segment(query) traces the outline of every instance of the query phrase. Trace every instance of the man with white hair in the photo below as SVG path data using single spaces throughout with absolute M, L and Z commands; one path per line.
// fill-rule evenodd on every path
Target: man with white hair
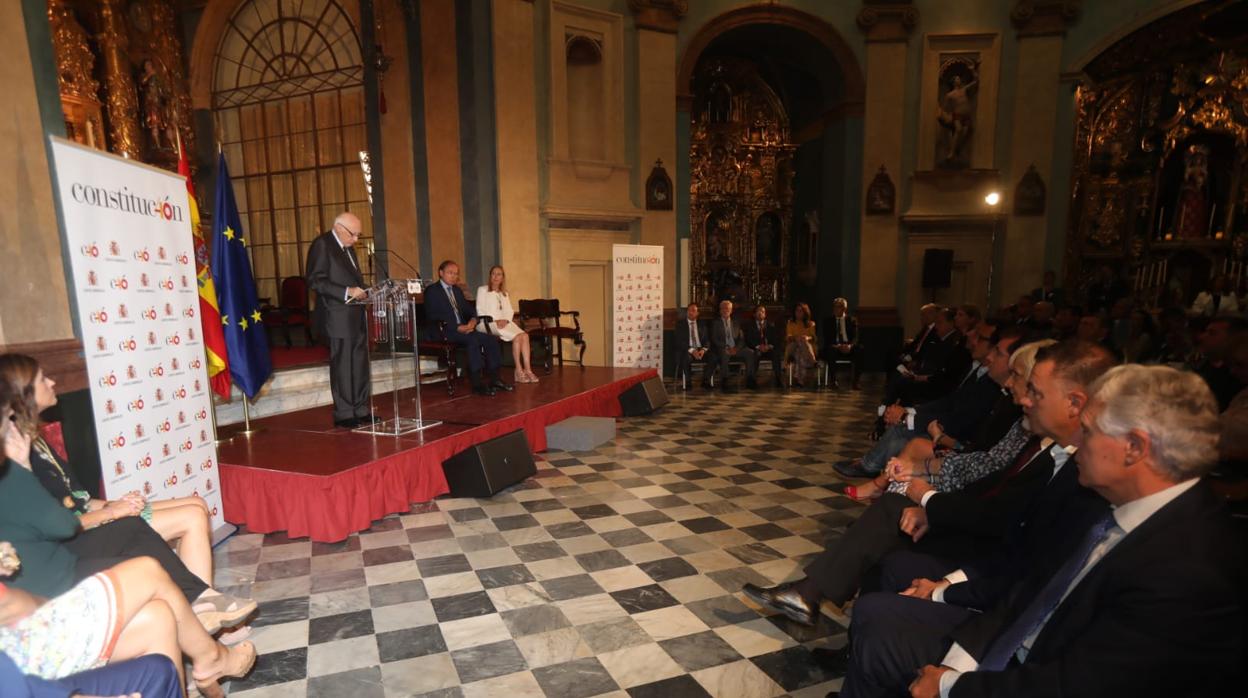
M 1087 405 L 1080 416 L 1081 444 L 1076 457 L 1079 482 L 1102 496 L 1112 508 L 1088 529 L 1064 541 L 1047 564 L 1039 565 L 999 605 L 957 627 L 933 654 L 909 656 L 911 667 L 923 666 L 908 688 L 915 698 L 949 697 L 1086 695 L 1091 696 L 1200 696 L 1230 694 L 1245 654 L 1244 549 L 1224 506 L 1201 479 L 1216 461 L 1219 434 L 1217 404 L 1209 388 L 1195 374 L 1161 366 L 1127 365 L 1113 368 L 1092 385 Z M 911 669 L 899 677 L 903 684 L 913 676 Z
M 349 429 L 372 421 L 369 403 L 370 391 L 366 316 L 363 301 L 366 295 L 364 278 L 353 246 L 360 239 L 362 224 L 358 217 L 349 212 L 343 212 L 336 217 L 330 230 L 317 237 L 309 248 L 305 272 L 308 286 L 316 295 L 314 323 L 321 335 L 328 338 L 330 354 L 331 392 L 334 404 L 333 417 L 335 426 Z

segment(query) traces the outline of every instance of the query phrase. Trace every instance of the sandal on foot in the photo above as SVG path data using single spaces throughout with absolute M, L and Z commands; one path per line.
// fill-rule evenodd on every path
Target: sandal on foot
M 193 677 L 195 686 L 205 698 L 224 698 L 224 692 L 220 685 L 221 679 L 240 678 L 250 672 L 255 663 L 257 655 L 255 646 L 249 642 L 245 642 L 235 647 L 228 648 L 224 669 L 208 677 Z
M 225 594 L 218 594 L 211 596 L 201 596 L 192 605 L 192 609 L 209 634 L 214 634 L 224 627 L 233 627 L 238 625 L 256 610 L 258 604 L 252 599 L 241 599 Z

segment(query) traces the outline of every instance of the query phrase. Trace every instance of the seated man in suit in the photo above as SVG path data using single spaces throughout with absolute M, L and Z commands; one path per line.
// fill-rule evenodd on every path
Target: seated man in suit
M 778 388 L 782 386 L 781 375 L 781 364 L 783 357 L 783 340 L 777 337 L 779 328 L 767 322 L 767 307 L 760 304 L 754 310 L 754 315 L 751 321 L 744 324 L 744 341 L 746 346 L 754 352 L 756 367 L 764 357 L 770 359 L 772 365 L 773 385 Z
M 1201 478 L 1217 461 L 1217 408 L 1213 395 L 1197 376 L 1168 367 L 1127 365 L 1113 369 L 1091 387 L 1088 403 L 1082 411 L 1077 476 L 1079 483 L 1095 491 L 1113 507 L 1090 525 L 1063 540 L 996 604 L 983 613 L 937 621 L 871 613 L 855 637 L 850 675 L 841 693 L 852 696 L 904 693 L 925 697 L 1090 695 L 1095 696 L 1204 696 L 1233 694 L 1243 669 L 1245 608 L 1242 592 L 1248 573 L 1242 543 L 1222 504 Z
M 686 318 L 676 323 L 674 330 L 674 336 L 677 353 L 675 375 L 675 379 L 680 382 L 683 389 L 688 390 L 690 386 L 692 361 L 704 359 L 709 349 L 707 328 L 698 320 L 699 309 L 696 303 L 691 303 L 687 308 Z M 710 371 L 704 368 L 702 384 L 703 389 L 710 389 Z
M 1011 326 L 999 331 L 989 321 L 983 321 L 968 335 L 974 360 L 957 389 L 948 395 L 912 408 L 891 407 L 885 411 L 885 422 L 890 425 L 872 449 L 859 461 L 844 461 L 834 464 L 835 471 L 846 477 L 875 477 L 881 472 L 889 459 L 901 453 L 909 442 L 927 432 L 934 421 L 940 431 L 958 441 L 970 438 L 977 430 L 980 423 L 992 410 L 1009 374 L 1009 356 L 1023 337 L 1023 329 Z
M 459 268 L 456 262 L 447 259 L 438 266 L 439 281 L 427 286 L 424 292 L 424 300 L 427 318 L 430 324 L 428 331 L 431 338 L 465 345 L 468 356 L 470 381 L 474 392 L 481 395 L 494 396 L 497 390 L 512 391 L 514 387 L 501 380 L 499 373 L 501 354 L 498 337 L 476 331 L 478 320 L 475 304 L 469 303 L 459 287 Z M 484 369 L 486 380 L 482 375 Z
M 1080 343 L 1048 347 L 1038 353 L 1023 408 L 1031 423 L 1032 438 L 1023 446 L 1009 467 L 987 475 L 959 491 L 937 492 L 910 487 L 905 495 L 890 492 L 877 499 L 833 546 L 817 557 L 806 569 L 807 578 L 765 589 L 747 583 L 742 592 L 758 603 L 803 624 L 814 624 L 822 600 L 842 606 L 858 592 L 868 571 L 889 553 L 906 548 L 958 560 L 984 553 L 998 543 L 1069 455 L 1062 445 L 1072 443 L 1079 428 L 1078 411 L 1086 402 L 1086 387 L 1114 364 L 1113 356 L 1102 347 Z
M 722 300 L 719 306 L 719 318 L 711 322 L 711 347 L 717 361 L 721 384 L 721 389 L 725 392 L 732 392 L 729 379 L 729 364 L 734 359 L 741 360 L 744 364 L 747 388 L 758 389 L 755 377 L 758 359 L 754 352 L 746 345 L 741 325 L 732 317 L 733 303 L 728 300 Z
M 942 307 L 937 310 L 930 335 L 926 339 L 916 359 L 908 364 L 902 364 L 887 386 L 883 406 L 896 405 L 915 405 L 948 393 L 959 383 L 972 359 L 965 345 L 965 338 L 955 327 L 956 310 Z
M 851 367 L 851 386 L 853 390 L 860 390 L 860 377 L 863 349 L 859 341 L 859 330 L 857 320 L 848 314 L 848 300 L 838 297 L 832 301 L 833 316 L 824 325 L 827 337 L 823 355 L 831 362 L 832 378 L 831 382 L 833 387 L 839 387 L 835 377 L 835 368 L 837 360 L 849 360 Z

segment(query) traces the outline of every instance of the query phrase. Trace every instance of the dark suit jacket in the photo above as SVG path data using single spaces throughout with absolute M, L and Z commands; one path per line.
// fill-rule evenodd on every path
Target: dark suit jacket
M 783 345 L 783 339 L 780 335 L 779 327 L 765 321 L 763 332 L 760 332 L 756 320 L 751 320 L 743 323 L 744 339 L 745 345 L 751 349 L 756 350 L 764 342 L 774 349 L 781 349 Z
M 353 286 L 362 288 L 366 286 L 357 262 L 353 264 L 351 256 L 338 242 L 331 230 L 317 237 L 310 246 L 306 266 L 306 276 L 308 287 L 317 295 L 313 316 L 314 324 L 328 337 L 345 338 L 366 330 L 364 303 L 345 304 L 346 288 Z
M 1041 488 L 1006 535 L 1001 545 L 989 554 L 964 562 L 961 567 L 968 573 L 969 581 L 949 586 L 944 593 L 944 602 L 977 609 L 990 609 L 1005 597 L 1009 590 L 1031 570 L 1056 556 L 1061 556 L 1085 534 L 1096 518 L 1105 512 L 1108 506 L 1103 498 L 1078 483 L 1078 469 L 1073 459 L 1067 462 L 1057 474 Z
M 688 319 L 678 320 L 674 328 L 675 350 L 687 354 L 690 347 L 690 341 Z M 703 320 L 697 320 L 699 346 L 703 348 L 709 348 L 709 331 Z
M 967 452 L 987 450 L 1000 441 L 1007 434 L 1014 424 L 1022 415 L 1021 408 L 1013 402 L 1012 396 L 1006 390 L 1001 390 L 995 400 L 993 407 L 988 414 L 977 426 L 973 434 L 967 439 L 959 439 L 963 445 L 962 451 Z
M 424 288 L 424 302 L 426 319 L 429 324 L 428 330 L 431 338 L 445 339 L 442 328 L 443 323 L 447 328 L 447 332 L 453 332 L 458 325 L 468 322 L 477 316 L 474 303 L 468 302 L 462 290 L 458 286 L 452 287 L 459 310 L 459 316 L 462 322 L 457 322 L 455 310 L 442 286 L 441 281 L 437 281 Z
M 717 317 L 708 322 L 710 329 L 710 346 L 715 353 L 722 353 L 726 347 L 727 341 L 723 318 Z M 735 348 L 745 348 L 745 343 L 743 330 L 740 323 L 734 318 L 730 318 L 732 336 Z
M 926 402 L 916 407 L 915 428 L 922 432 L 933 419 L 939 421 L 944 431 L 959 440 L 966 439 L 973 435 L 976 428 L 991 412 L 1000 394 L 1000 386 L 986 372 L 980 377 L 971 379 L 957 387 L 949 394 L 941 398 Z
M 928 338 L 914 372 L 929 377 L 923 392 L 932 397 L 942 395 L 953 389 L 964 376 L 971 363 L 970 353 L 965 347 L 964 335 L 955 330 L 944 338 Z
M 833 315 L 824 319 L 822 326 L 822 332 L 824 343 L 825 355 L 829 355 L 830 348 L 834 346 L 838 343 L 836 319 Z M 853 316 L 847 315 L 845 319 L 846 325 L 846 334 L 851 345 L 857 345 L 859 342 L 859 330 L 857 321 Z
M 929 524 L 943 535 L 958 533 L 977 538 L 1000 539 L 1021 516 L 1033 498 L 1052 476 L 1054 462 L 1050 450 L 1046 449 L 1038 455 L 1019 473 L 1007 481 L 1008 466 L 983 477 L 959 491 L 937 493 L 929 499 L 926 508 Z M 993 497 L 984 497 L 1004 481 L 1004 486 Z
M 961 675 L 951 693 L 956 698 L 987 696 L 1212 696 L 1242 693 L 1242 685 L 1235 689 L 1231 676 L 1242 669 L 1245 647 L 1245 560 L 1242 542 L 1218 497 L 1202 482 L 1164 506 L 1120 542 L 1074 587 L 1048 620 L 1032 646 L 1026 662 L 999 672 L 974 672 Z M 973 618 L 955 630 L 951 637 L 975 658 L 982 657 L 992 641 L 1014 620 L 1044 586 L 1060 562 L 1034 572 L 991 611 Z

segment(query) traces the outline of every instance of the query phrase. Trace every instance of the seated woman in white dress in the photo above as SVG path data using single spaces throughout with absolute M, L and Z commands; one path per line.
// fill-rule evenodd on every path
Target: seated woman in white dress
M 485 323 L 478 323 L 476 330 L 496 334 L 501 341 L 509 342 L 512 347 L 515 370 L 515 383 L 537 383 L 538 379 L 531 369 L 530 344 L 528 333 L 513 321 L 514 312 L 505 285 L 505 272 L 502 266 L 496 265 L 490 269 L 488 284 L 477 289 L 476 296 L 476 308 L 478 316 L 488 316 L 494 319 L 488 328 Z

